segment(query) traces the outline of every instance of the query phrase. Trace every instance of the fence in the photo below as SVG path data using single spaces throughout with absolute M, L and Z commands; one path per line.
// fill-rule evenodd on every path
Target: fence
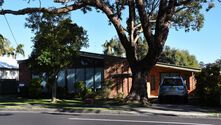
M 13 95 L 17 93 L 17 81 L 14 79 L 0 79 L 0 95 Z

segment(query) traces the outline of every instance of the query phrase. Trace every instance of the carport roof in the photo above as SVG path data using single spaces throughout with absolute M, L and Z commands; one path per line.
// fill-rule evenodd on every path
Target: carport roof
M 171 64 L 164 63 L 158 62 L 157 63 L 155 66 L 161 67 L 174 69 L 186 71 L 195 72 L 201 72 L 201 69 L 199 68 L 195 68 L 182 66 L 178 66 Z
M 18 69 L 19 67 L 16 59 L 15 59 L 11 57 L 4 56 L 2 57 L 1 55 L 0 60 L 0 69 Z

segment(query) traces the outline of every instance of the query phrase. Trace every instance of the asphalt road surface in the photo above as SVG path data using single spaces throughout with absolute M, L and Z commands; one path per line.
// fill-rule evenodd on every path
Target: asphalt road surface
M 75 114 L 59 113 L 37 112 L 0 112 L 0 125 L 221 125 L 221 119 L 209 118 L 192 118 L 172 116 L 150 115 L 136 115 L 124 114 L 125 115 L 118 114 L 120 115 L 114 114 Z

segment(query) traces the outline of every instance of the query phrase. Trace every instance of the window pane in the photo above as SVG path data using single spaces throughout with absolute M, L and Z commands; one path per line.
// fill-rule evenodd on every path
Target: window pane
M 74 86 L 76 74 L 75 73 L 75 69 L 68 69 L 67 72 L 67 80 L 68 88 L 68 92 L 71 93 L 74 91 Z
M 95 87 L 94 86 L 93 78 L 94 74 L 94 69 L 92 68 L 87 68 L 86 71 L 86 79 L 85 84 L 86 82 L 86 87 L 91 88 Z
M 103 80 L 103 69 L 101 68 L 96 68 L 95 71 L 95 76 L 94 74 L 95 80 L 95 88 L 101 88 L 101 83 Z
M 164 80 L 162 85 L 165 86 L 183 86 L 181 79 L 165 78 L 167 79 L 164 79 Z
M 66 71 L 62 70 L 60 71 L 59 71 L 57 79 L 57 85 L 60 87 L 64 87 L 65 85 L 65 72 Z
M 84 81 L 85 79 L 84 78 L 85 72 L 84 74 L 84 69 L 82 68 L 77 68 L 76 71 L 76 82 L 79 81 Z

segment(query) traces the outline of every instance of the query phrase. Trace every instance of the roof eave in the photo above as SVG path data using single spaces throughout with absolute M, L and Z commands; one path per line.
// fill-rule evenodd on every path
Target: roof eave
M 201 69 L 195 68 L 182 67 L 180 66 L 169 65 L 157 63 L 155 66 L 167 68 L 170 68 L 180 70 L 192 72 L 196 72 L 197 73 L 201 72 Z

